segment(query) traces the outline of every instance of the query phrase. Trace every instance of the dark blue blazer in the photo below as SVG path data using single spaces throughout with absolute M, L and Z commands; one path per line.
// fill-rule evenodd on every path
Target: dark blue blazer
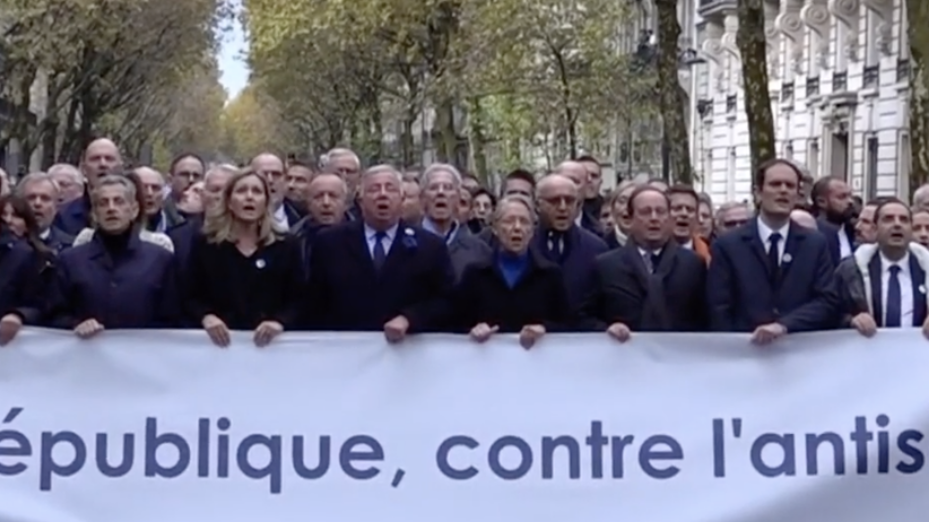
M 69 202 L 59 209 L 54 222 L 53 226 L 59 229 L 66 234 L 72 236 L 76 236 L 85 228 L 89 227 L 91 222 L 91 204 L 89 192 L 85 191 L 83 196 Z
M 16 314 L 27 324 L 39 324 L 43 312 L 46 288 L 42 281 L 40 267 L 44 262 L 31 246 L 3 231 L 0 235 L 0 317 L 9 314 Z
M 532 241 L 531 247 L 543 257 L 556 264 L 562 269 L 570 311 L 575 316 L 580 313 L 582 308 L 594 290 L 596 258 L 609 250 L 605 242 L 597 235 L 583 228 L 573 225 L 565 235 L 565 253 L 562 259 L 556 259 L 549 253 L 547 245 L 548 239 L 548 230 L 543 227 L 538 227 Z
M 820 233 L 791 222 L 780 269 L 769 267 L 765 246 L 760 239 L 757 218 L 729 233 L 718 237 L 712 246 L 712 256 L 707 279 L 707 295 L 712 328 L 723 332 L 749 332 L 762 325 L 777 322 L 785 326 L 790 333 L 828 329 L 835 326 L 839 311 L 839 299 L 834 285 L 833 274 L 834 269 L 825 237 Z
M 828 250 L 834 266 L 837 266 L 841 260 L 841 248 L 838 236 L 840 229 L 839 227 L 822 219 L 816 219 L 818 231 L 823 234 L 827 242 Z M 855 239 L 853 234 L 848 234 L 847 231 L 843 231 L 848 238 L 853 253 L 856 248 Z
M 105 248 L 98 234 L 88 243 L 66 250 L 59 256 L 57 273 L 49 300 L 50 312 L 54 326 L 71 329 L 87 319 L 95 319 L 108 329 L 173 327 L 177 324 L 179 303 L 175 278 L 175 262 L 172 254 L 162 247 L 142 241 L 136 233 L 132 233 L 126 252 L 114 259 Z
M 308 294 L 310 315 L 307 321 L 314 329 L 334 330 L 380 331 L 387 322 L 401 314 L 410 321 L 410 333 L 441 330 L 448 322 L 451 308 L 450 297 L 454 276 L 450 258 L 444 239 L 421 228 L 400 224 L 384 265 L 379 274 L 375 269 L 365 236 L 363 221 L 358 220 L 333 226 L 319 232 L 316 237 L 310 259 L 310 281 Z
M 169 229 L 166 233 L 171 240 L 174 246 L 174 255 L 176 260 L 177 274 L 177 278 L 182 288 L 186 288 L 187 284 L 187 275 L 190 264 L 190 257 L 195 239 L 200 236 L 203 225 L 203 214 L 197 214 L 189 217 L 183 222 L 176 226 Z
M 903 324 L 902 327 L 921 327 L 927 318 L 927 303 L 925 295 L 920 289 L 926 283 L 926 274 L 920 265 L 916 256 L 910 254 L 909 259 L 909 268 L 912 284 L 913 308 L 913 319 L 910 325 Z M 879 253 L 871 258 L 868 267 L 870 279 L 873 317 L 878 327 L 884 327 L 883 291 L 882 286 L 882 269 L 881 257 Z
M 47 237 L 40 240 L 50 249 L 56 253 L 61 253 L 64 249 L 72 247 L 75 237 L 62 231 L 54 226 L 52 226 Z

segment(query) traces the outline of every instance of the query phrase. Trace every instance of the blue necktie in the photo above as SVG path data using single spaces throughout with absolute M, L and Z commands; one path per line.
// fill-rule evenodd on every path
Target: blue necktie
M 387 236 L 386 232 L 380 231 L 375 234 L 375 242 L 373 250 L 373 261 L 375 270 L 379 272 L 385 263 L 387 256 L 383 242 Z
M 902 293 L 899 278 L 900 266 L 893 265 L 889 268 L 890 272 L 887 295 L 885 327 L 900 327 L 902 320 Z

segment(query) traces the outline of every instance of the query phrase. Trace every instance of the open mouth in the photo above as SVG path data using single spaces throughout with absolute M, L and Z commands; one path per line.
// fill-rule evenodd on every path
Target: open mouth
M 891 239 L 901 240 L 905 239 L 904 234 L 901 232 L 893 232 L 889 235 Z

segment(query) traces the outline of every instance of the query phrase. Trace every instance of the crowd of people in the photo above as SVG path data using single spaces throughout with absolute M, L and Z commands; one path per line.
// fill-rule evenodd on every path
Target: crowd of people
M 625 181 L 609 194 L 601 194 L 602 170 L 595 157 L 573 159 L 540 176 L 521 169 L 507 174 L 496 192 L 447 163 L 405 170 L 388 165 L 363 166 L 351 149 L 334 149 L 314 163 L 262 153 L 243 166 L 205 163 L 193 153 L 176 157 L 164 174 L 151 167 L 127 168 L 115 142 L 100 138 L 87 146 L 79 166 L 61 164 L 13 182 L 3 175 L 0 232 L 0 344 L 9 344 L 25 324 L 68 329 L 87 339 L 107 329 L 202 328 L 218 347 L 231 344 L 230 331 L 253 331 L 255 345 L 266 346 L 282 331 L 381 331 L 391 343 L 422 332 L 464 332 L 480 343 L 497 333 L 515 333 L 527 349 L 549 332 L 602 332 L 622 343 L 638 332 L 747 332 L 755 344 L 766 344 L 791 333 L 850 327 L 869 337 L 880 328 L 919 327 L 929 336 L 926 275 L 929 269 L 929 187 L 917 190 L 913 207 L 897 197 L 860 202 L 840 177 L 811 178 L 801 167 L 786 158 L 764 162 L 753 175 L 754 202 L 726 202 L 718 206 L 692 187 L 645 179 Z

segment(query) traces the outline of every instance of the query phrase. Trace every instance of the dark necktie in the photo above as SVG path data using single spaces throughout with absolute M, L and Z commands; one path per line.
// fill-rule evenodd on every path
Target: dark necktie
M 899 278 L 900 266 L 893 265 L 889 268 L 890 272 L 887 295 L 885 327 L 900 327 L 902 320 L 902 293 Z
M 380 272 L 387 258 L 386 250 L 384 246 L 384 241 L 387 236 L 386 232 L 380 231 L 375 234 L 373 253 L 373 263 L 376 271 Z
M 768 260 L 770 266 L 773 272 L 776 273 L 780 265 L 780 259 L 778 249 L 779 242 L 781 241 L 782 237 L 780 233 L 774 232 L 769 237 Z
M 560 262 L 564 253 L 564 247 L 563 234 L 553 231 L 549 233 L 548 246 L 551 258 Z

